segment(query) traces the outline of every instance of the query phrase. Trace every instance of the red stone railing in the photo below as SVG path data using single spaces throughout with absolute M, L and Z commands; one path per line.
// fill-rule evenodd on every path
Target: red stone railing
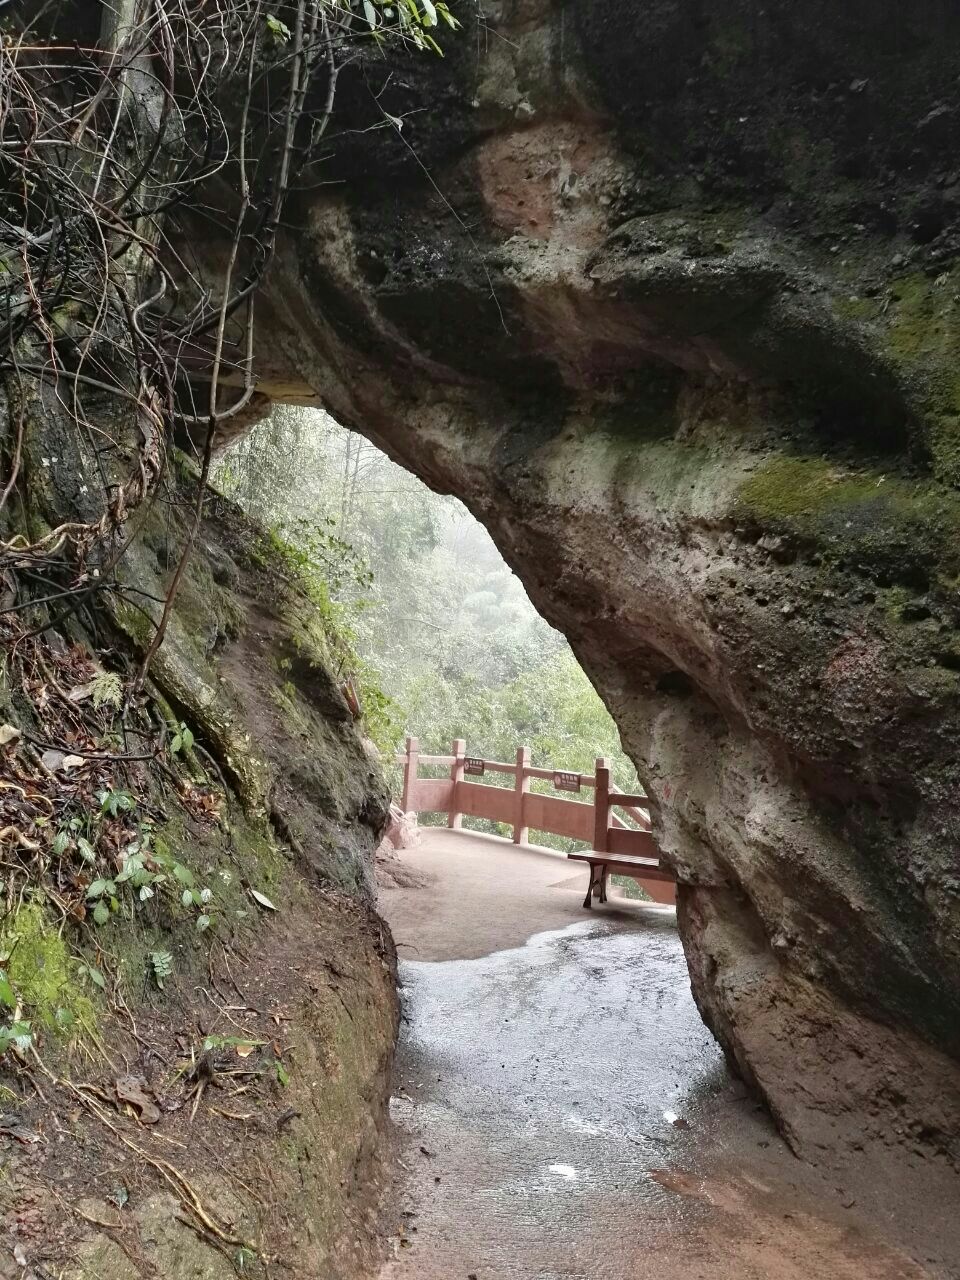
M 423 755 L 416 738 L 406 738 L 406 751 L 396 757 L 403 766 L 402 808 L 406 812 L 447 813 L 449 828 L 460 828 L 465 815 L 512 825 L 514 843 L 526 843 L 530 829 L 547 832 L 582 841 L 597 851 L 659 859 L 659 851 L 650 832 L 649 802 L 644 795 L 621 793 L 612 782 L 609 760 L 597 758 L 594 775 L 587 775 L 532 766 L 529 747 L 518 747 L 514 763 L 469 757 L 464 740 L 455 740 L 452 755 Z M 475 780 L 488 774 L 509 775 L 515 780 L 513 788 L 489 785 Z M 439 766 L 448 768 L 448 777 L 420 777 L 420 766 Z M 530 791 L 533 779 L 552 782 L 557 795 Z M 614 812 L 618 808 L 638 825 L 631 828 Z M 568 796 L 592 791 L 590 802 L 577 801 Z

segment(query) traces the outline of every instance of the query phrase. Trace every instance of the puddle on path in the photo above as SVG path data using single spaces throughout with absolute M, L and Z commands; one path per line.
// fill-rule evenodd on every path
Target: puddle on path
M 380 1280 L 780 1280 L 913 1280 L 928 1273 L 862 1236 L 843 1219 L 813 1218 L 795 1204 L 788 1176 L 776 1196 L 746 1170 L 722 1180 L 704 1166 L 741 1169 L 743 1153 L 766 1147 L 787 1172 L 796 1166 L 763 1115 L 731 1087 L 722 1056 L 696 1012 L 672 915 L 650 912 L 627 921 L 599 918 L 533 937 L 522 947 L 469 960 L 401 963 L 404 1019 L 392 1113 L 404 1140 L 392 1249 Z
M 658 1231 L 702 1208 L 661 1187 L 648 1173 L 682 1155 L 685 1168 L 695 1165 L 697 1107 L 724 1079 L 722 1055 L 700 1020 L 688 990 L 680 945 L 671 916 L 652 916 L 638 929 L 591 921 L 534 937 L 523 947 L 474 960 L 401 964 L 405 1018 L 400 1059 L 400 1089 L 393 1102 L 394 1117 L 411 1139 L 407 1153 L 420 1210 L 409 1231 L 409 1268 L 391 1274 L 437 1275 L 547 1276 L 552 1255 L 557 1276 L 580 1275 L 574 1257 L 594 1258 L 597 1247 L 608 1253 L 628 1214 L 656 1204 Z M 666 1114 L 690 1124 L 678 1131 Z

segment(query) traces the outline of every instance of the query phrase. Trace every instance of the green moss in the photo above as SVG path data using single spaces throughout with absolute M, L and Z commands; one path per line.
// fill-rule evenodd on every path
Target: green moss
M 960 564 L 960 496 L 928 481 L 911 483 L 875 470 L 844 471 L 819 458 L 779 455 L 766 462 L 739 488 L 734 511 L 766 526 L 790 530 L 830 553 L 889 575 L 891 584 L 922 585 L 928 572 L 935 570 L 945 585 Z
M 833 311 L 841 318 L 861 321 L 874 319 L 879 312 L 879 305 L 875 300 L 856 296 L 846 296 L 833 299 Z
M 760 468 L 742 487 L 739 494 L 739 504 L 754 514 L 765 518 L 814 519 L 825 511 L 841 508 L 851 503 L 870 500 L 878 495 L 880 477 L 876 475 L 857 475 L 841 472 L 822 459 L 787 455 L 775 457 Z
M 22 906 L 4 922 L 0 935 L 0 949 L 9 956 L 7 972 L 14 989 L 22 1000 L 28 1017 L 35 1023 L 51 1031 L 62 1031 L 68 1027 L 95 1026 L 96 1018 L 92 1003 L 80 988 L 70 969 L 68 947 L 37 899 Z
M 888 353 L 900 367 L 922 376 L 928 389 L 928 410 L 925 423 L 927 439 L 935 474 L 949 484 L 960 485 L 960 373 L 960 312 L 953 301 L 960 288 L 960 268 L 934 280 L 922 273 L 915 273 L 892 282 L 889 294 L 891 301 L 887 314 L 886 346 Z
M 217 582 L 201 554 L 197 553 L 189 558 L 176 601 L 176 613 L 185 632 L 199 641 L 206 637 L 209 648 L 215 645 L 219 637 L 234 639 L 241 635 L 246 623 L 246 611 L 232 591 Z

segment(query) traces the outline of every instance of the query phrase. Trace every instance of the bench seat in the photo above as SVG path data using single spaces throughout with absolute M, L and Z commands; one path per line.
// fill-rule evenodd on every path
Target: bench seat
M 658 859 L 593 851 L 567 854 L 568 859 L 587 863 L 590 868 L 590 881 L 584 904 L 584 908 L 591 908 L 594 894 L 602 904 L 607 901 L 606 885 L 610 874 L 624 875 L 633 879 L 658 903 L 672 905 L 675 901 L 675 878 L 672 873 L 661 865 Z

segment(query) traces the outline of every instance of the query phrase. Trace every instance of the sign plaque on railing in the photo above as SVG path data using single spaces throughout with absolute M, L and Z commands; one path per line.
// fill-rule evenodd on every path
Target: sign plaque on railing
M 561 791 L 575 792 L 579 793 L 581 790 L 581 775 L 577 773 L 565 771 L 555 771 L 553 775 L 553 784 L 555 789 Z
M 481 758 L 466 757 L 464 761 L 464 774 L 474 776 L 484 776 L 485 770 L 485 761 Z

